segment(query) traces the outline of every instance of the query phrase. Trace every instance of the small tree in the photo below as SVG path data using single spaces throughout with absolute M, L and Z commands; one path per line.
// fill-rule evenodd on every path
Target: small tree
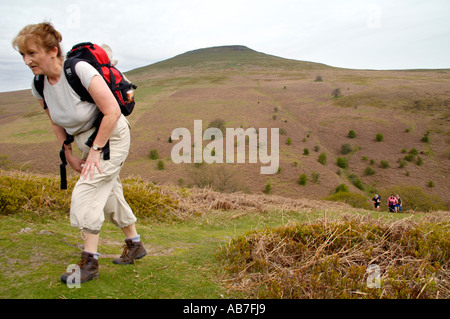
M 327 165 L 327 158 L 326 153 L 321 153 L 318 158 L 318 162 L 322 164 L 323 165 Z
M 335 193 L 342 192 L 349 192 L 348 186 L 345 184 L 340 184 L 340 186 L 339 184 L 335 190 Z
M 348 133 L 348 137 L 351 138 L 355 138 L 356 136 L 356 134 L 354 130 L 350 130 Z
M 337 159 L 337 163 L 338 167 L 345 169 L 348 167 L 348 160 L 346 158 L 338 157 Z
M 341 92 L 340 88 L 337 88 L 333 90 L 331 94 L 332 94 L 333 98 L 339 98 L 337 97 L 341 96 Z
M 270 183 L 267 183 L 263 192 L 267 194 L 269 194 L 271 192 L 272 188 Z
M 370 176 L 375 174 L 375 170 L 370 166 L 369 167 L 368 165 L 364 171 L 364 175 L 366 176 Z
M 380 163 L 380 167 L 384 169 L 386 169 L 390 167 L 390 166 L 389 162 L 385 160 L 381 160 Z
M 317 184 L 319 183 L 320 173 L 316 172 L 313 172 L 311 176 L 312 176 L 312 179 L 313 183 Z
M 299 178 L 299 184 L 303 186 L 307 184 L 307 176 L 305 174 L 301 174 Z
M 159 155 L 157 149 L 152 149 L 150 152 L 149 157 L 150 159 L 155 160 L 159 158 Z
M 345 155 L 349 153 L 352 152 L 352 148 L 350 144 L 343 144 L 341 147 L 341 152 L 344 156 Z
M 381 133 L 377 133 L 376 136 L 376 141 L 378 142 L 382 142 L 384 138 L 384 137 Z

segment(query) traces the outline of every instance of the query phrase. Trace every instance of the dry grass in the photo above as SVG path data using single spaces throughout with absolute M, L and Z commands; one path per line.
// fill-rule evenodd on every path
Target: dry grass
M 427 215 L 419 221 L 413 221 L 412 217 L 394 222 L 389 222 L 358 215 L 344 215 L 341 221 L 322 220 L 303 224 L 291 223 L 283 227 L 250 233 L 232 241 L 219 252 L 218 258 L 224 265 L 225 273 L 222 281 L 230 290 L 239 292 L 251 298 L 406 298 L 441 298 L 445 299 L 450 297 L 450 267 L 449 212 L 436 212 Z M 379 288 L 372 288 L 367 285 L 369 265 L 378 265 L 380 284 Z
M 177 201 L 177 209 L 181 212 L 185 212 L 191 214 L 205 214 L 213 210 L 219 210 L 252 212 L 263 213 L 277 211 L 281 212 L 296 211 L 306 211 L 327 210 L 336 211 L 344 209 L 347 211 L 357 211 L 345 203 L 322 201 L 303 198 L 299 199 L 294 199 L 277 196 L 273 196 L 239 193 L 220 193 L 207 188 L 193 188 L 182 191 L 177 187 L 161 186 L 160 191 L 164 194 L 168 194 Z

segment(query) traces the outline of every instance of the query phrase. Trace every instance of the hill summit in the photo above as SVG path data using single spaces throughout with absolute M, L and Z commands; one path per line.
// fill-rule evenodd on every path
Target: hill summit
M 321 68 L 328 67 L 323 64 L 287 59 L 259 52 L 242 45 L 227 45 L 225 46 L 220 46 L 197 49 L 183 53 L 163 61 L 155 63 L 151 65 L 131 71 L 130 74 L 137 72 L 142 72 L 148 69 L 186 67 L 208 67 L 212 66 L 217 67 L 250 66 L 273 67 L 284 67 Z

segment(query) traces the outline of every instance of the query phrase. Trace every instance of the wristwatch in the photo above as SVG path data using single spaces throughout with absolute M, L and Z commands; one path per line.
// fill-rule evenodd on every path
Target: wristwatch
M 95 144 L 92 146 L 92 147 L 94 151 L 100 151 L 101 153 L 102 149 L 102 148 Z

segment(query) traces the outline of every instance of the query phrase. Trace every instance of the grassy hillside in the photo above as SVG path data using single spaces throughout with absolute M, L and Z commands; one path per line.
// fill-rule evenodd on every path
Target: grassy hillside
M 333 194 L 338 185 L 345 184 L 351 193 L 363 196 L 360 206 L 369 205 L 374 193 L 383 193 L 383 209 L 390 190 L 405 192 L 399 195 L 409 197 L 407 186 L 416 186 L 441 209 L 450 201 L 449 183 L 450 145 L 448 119 L 450 70 L 429 70 L 383 71 L 339 69 L 320 64 L 284 59 L 260 53 L 243 46 L 227 46 L 190 51 L 170 59 L 131 71 L 126 75 L 139 86 L 136 93 L 137 107 L 129 119 L 132 126 L 132 145 L 129 158 L 121 176 L 138 176 L 149 182 L 185 186 L 205 186 L 225 192 L 240 191 L 253 194 L 267 193 L 286 197 L 323 199 Z M 221 120 L 227 128 L 280 128 L 280 167 L 276 175 L 260 175 L 261 163 L 253 164 L 174 164 L 171 159 L 171 151 L 175 144 L 168 141 L 174 128 L 183 127 L 193 132 L 194 120 L 203 120 L 203 130 L 216 120 Z M 2 169 L 58 174 L 58 149 L 49 122 L 28 91 L 0 94 L 0 164 Z M 149 157 L 152 150 L 155 160 Z
M 83 245 L 79 230 L 71 227 L 69 219 L 70 192 L 76 180 L 71 178 L 67 192 L 59 190 L 59 181 L 56 177 L 18 172 L 0 171 L 0 299 L 146 299 L 293 298 L 352 298 L 363 299 L 380 298 L 395 299 L 399 298 L 448 299 L 450 295 L 449 284 L 449 212 L 406 214 L 393 214 L 357 209 L 345 204 L 305 199 L 290 199 L 272 195 L 225 194 L 205 189 L 158 186 L 133 177 L 123 180 L 125 197 L 138 218 L 137 228 L 149 255 L 130 266 L 113 265 L 112 260 L 120 255 L 124 237 L 114 225 L 107 221 L 103 224 L 99 245 L 100 278 L 81 285 L 81 289 L 69 289 L 59 278 L 69 265 L 78 262 Z M 376 287 L 369 286 L 372 266 L 378 266 Z

